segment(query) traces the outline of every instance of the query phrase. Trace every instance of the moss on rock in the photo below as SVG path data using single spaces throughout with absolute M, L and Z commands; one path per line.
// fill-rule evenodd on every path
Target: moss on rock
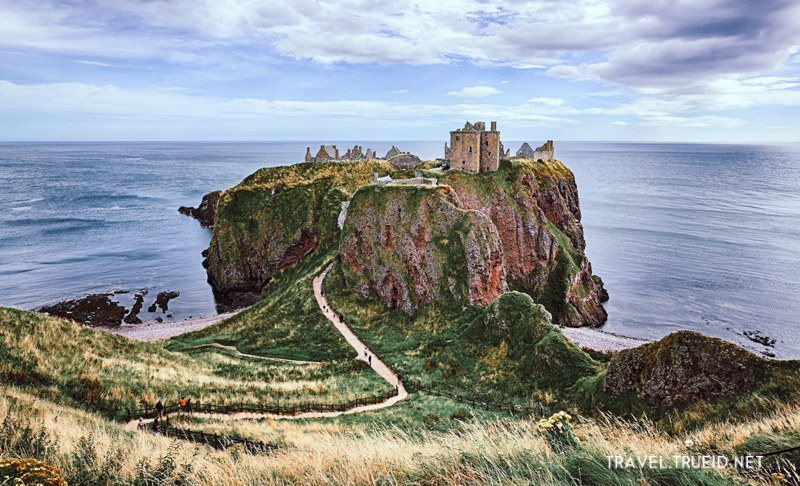
M 615 353 L 610 363 L 604 384 L 605 391 L 617 395 L 632 391 L 652 405 L 669 404 L 677 400 L 692 401 L 723 397 L 753 387 L 771 367 L 770 362 L 734 344 L 693 331 L 683 330 L 671 334 L 658 341 Z

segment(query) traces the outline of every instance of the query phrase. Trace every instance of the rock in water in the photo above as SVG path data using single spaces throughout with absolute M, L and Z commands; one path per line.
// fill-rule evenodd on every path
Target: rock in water
M 111 300 L 110 298 L 112 294 L 92 294 L 80 299 L 64 301 L 58 303 L 51 306 L 45 306 L 39 309 L 40 312 L 54 316 L 72 320 L 84 324 L 95 326 L 119 326 L 126 314 L 126 308 Z
M 128 315 L 123 319 L 125 323 L 132 324 L 138 324 L 142 323 L 142 322 L 138 315 L 142 308 L 143 304 L 144 297 L 147 293 L 147 290 L 141 292 L 134 295 L 134 304 Z
M 168 302 L 172 299 L 179 297 L 180 293 L 173 291 L 164 291 L 158 293 L 155 300 L 153 306 L 159 306 L 164 314 L 168 309 Z
M 204 196 L 199 207 L 197 208 L 182 206 L 177 210 L 181 213 L 192 217 L 198 220 L 203 228 L 208 228 L 214 226 L 218 204 L 222 191 L 214 191 Z
M 651 405 L 669 404 L 676 400 L 692 401 L 727 396 L 737 391 L 748 389 L 757 383 L 770 366 L 768 361 L 736 345 L 717 338 L 712 338 L 697 332 L 684 330 L 673 333 L 658 341 L 616 352 L 609 365 L 604 384 L 605 391 L 617 395 L 631 390 Z
M 507 290 L 501 243 L 496 229 L 489 218 L 478 212 L 464 209 L 449 187 L 418 185 L 367 185 L 358 190 L 352 198 L 342 232 L 340 254 L 347 284 L 366 298 L 373 290 L 387 306 L 412 314 L 421 303 L 436 301 L 454 301 L 463 306 L 473 304 L 487 305 Z

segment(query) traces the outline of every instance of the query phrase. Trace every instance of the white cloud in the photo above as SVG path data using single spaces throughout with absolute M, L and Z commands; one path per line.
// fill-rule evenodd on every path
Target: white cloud
M 444 117 L 473 120 L 495 120 L 502 122 L 540 123 L 560 125 L 578 123 L 572 119 L 531 113 L 530 105 L 518 105 L 514 106 L 471 103 L 443 104 L 421 104 L 390 102 L 379 100 L 336 100 L 328 101 L 270 100 L 255 98 L 219 98 L 195 96 L 179 88 L 152 90 L 130 90 L 111 85 L 95 85 L 75 83 L 24 85 L 0 80 L 0 107 L 6 112 L 21 110 L 43 113 L 84 113 L 113 116 L 159 116 L 226 119 L 237 118 L 357 117 L 365 119 L 403 119 L 427 117 Z
M 612 123 L 612 125 L 619 126 L 625 126 L 630 125 L 626 122 L 620 121 L 616 121 Z
M 448 92 L 445 96 L 457 98 L 480 98 L 487 97 L 501 93 L 501 91 L 489 86 L 475 86 L 471 87 L 465 87 L 458 91 L 454 91 Z
M 539 97 L 535 97 L 537 98 L 532 98 L 528 100 L 528 102 L 542 105 L 548 108 L 559 108 L 564 104 L 565 100 L 559 98 Z

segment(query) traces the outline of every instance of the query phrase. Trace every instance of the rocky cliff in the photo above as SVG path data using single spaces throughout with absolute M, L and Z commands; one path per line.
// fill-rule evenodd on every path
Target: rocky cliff
M 198 220 L 203 228 L 209 228 L 214 226 L 218 204 L 222 191 L 215 191 L 205 195 L 202 199 L 201 203 L 197 208 L 182 206 L 177 210 L 181 213 L 192 217 Z
M 242 292 L 260 293 L 275 271 L 291 265 L 320 248 L 327 248 L 338 242 L 339 231 L 337 217 L 341 209 L 341 202 L 349 200 L 357 188 L 371 181 L 375 172 L 385 176 L 396 169 L 384 161 L 361 161 L 349 163 L 313 163 L 261 169 L 221 195 L 219 200 L 213 233 L 207 256 L 207 268 L 209 281 L 218 293 L 235 294 Z
M 608 316 L 600 303 L 608 299 L 600 278 L 592 275 L 591 265 L 583 253 L 585 246 L 576 184 L 573 175 L 561 162 L 553 160 L 543 163 L 524 161 L 504 162 L 498 172 L 487 174 L 477 174 L 453 170 L 437 176 L 441 182 L 453 187 L 465 209 L 472 209 L 489 217 L 497 229 L 501 239 L 506 272 L 513 287 L 532 295 L 537 302 L 543 303 L 553 315 L 554 322 L 569 326 L 600 326 Z
M 507 290 L 501 243 L 497 230 L 488 217 L 476 211 L 464 209 L 453 191 L 448 186 L 409 185 L 376 185 L 363 186 L 352 198 L 342 232 L 340 247 L 342 266 L 348 286 L 367 298 L 372 291 L 389 307 L 413 313 L 421 303 L 435 301 L 487 305 Z
M 425 177 L 439 180 L 435 190 L 421 186 L 368 186 L 356 193 L 358 188 L 371 182 L 375 173 L 404 179 L 412 175 L 383 161 L 312 163 L 262 169 L 220 196 L 207 264 L 210 283 L 220 292 L 260 292 L 275 272 L 322 248 L 341 245 L 341 258 L 348 273 L 348 285 L 363 295 L 373 291 L 386 305 L 412 313 L 420 303 L 448 298 L 461 304 L 488 304 L 509 287 L 528 294 L 551 313 L 555 323 L 571 326 L 599 326 L 607 318 L 601 302 L 608 298 L 599 278 L 592 275 L 591 265 L 583 253 L 585 247 L 576 186 L 572 173 L 558 161 L 537 162 L 525 161 L 503 161 L 498 172 L 477 174 L 456 170 L 438 172 L 424 171 Z M 350 201 L 341 236 L 337 222 L 344 201 Z

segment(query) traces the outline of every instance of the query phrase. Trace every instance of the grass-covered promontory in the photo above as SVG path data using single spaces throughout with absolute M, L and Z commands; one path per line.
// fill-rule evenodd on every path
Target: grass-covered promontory
M 37 313 L 0 308 L 0 382 L 27 388 L 33 394 L 68 406 L 100 412 L 109 417 L 123 418 L 125 408 L 153 407 L 160 398 L 166 403 L 176 403 L 181 396 L 191 397 L 196 402 L 223 404 L 244 402 L 251 403 L 292 404 L 309 402 L 341 403 L 359 397 L 378 395 L 388 390 L 386 383 L 365 366 L 357 366 L 348 360 L 326 361 L 319 364 L 300 365 L 237 357 L 212 348 L 186 349 L 182 352 L 169 351 L 158 343 L 140 342 Z
M 572 173 L 559 161 L 502 160 L 499 171 L 492 173 L 470 173 L 459 170 L 437 172 L 423 169 L 431 164 L 420 163 L 423 174 L 451 189 L 458 209 L 478 212 L 495 226 L 502 246 L 502 258 L 497 254 L 495 267 L 503 267 L 503 277 L 511 288 L 527 293 L 550 311 L 556 323 L 573 326 L 602 324 L 607 316 L 600 303 L 607 297 L 599 277 L 592 275 L 590 265 L 585 255 L 576 184 Z M 220 196 L 207 264 L 209 280 L 219 293 L 230 295 L 240 292 L 263 293 L 265 285 L 282 269 L 292 266 L 313 253 L 323 253 L 340 244 L 339 216 L 344 202 L 349 202 L 359 188 L 372 181 L 374 175 L 411 178 L 414 171 L 399 170 L 386 161 L 365 160 L 350 162 L 319 162 L 261 169 Z M 358 214 L 359 208 L 354 203 L 350 209 Z

